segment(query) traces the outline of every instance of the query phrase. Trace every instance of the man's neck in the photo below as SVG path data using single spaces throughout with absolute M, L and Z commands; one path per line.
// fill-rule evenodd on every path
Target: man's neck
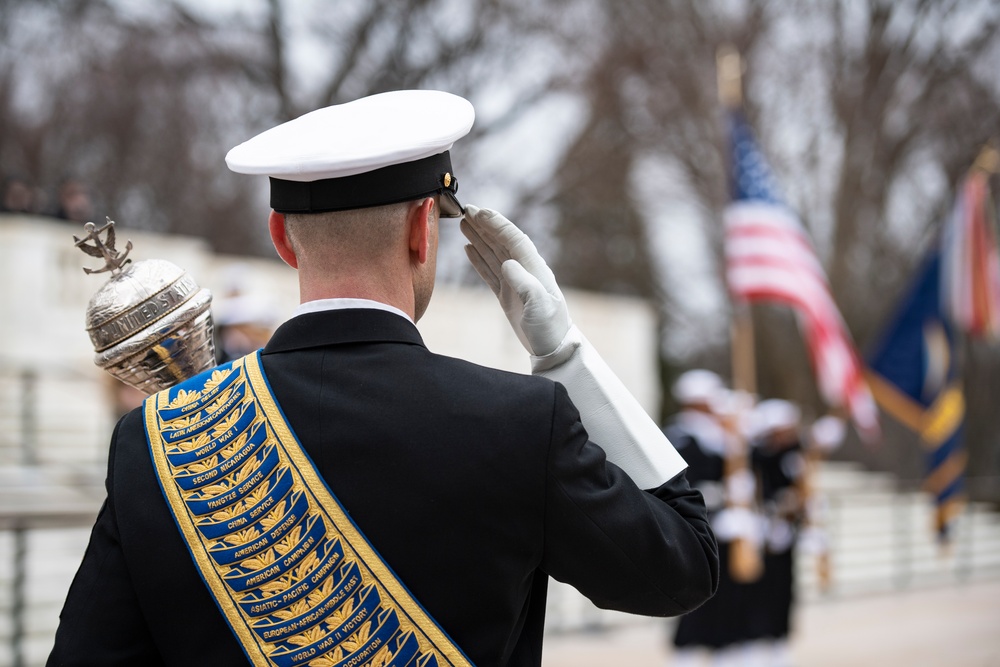
M 304 279 L 300 271 L 300 303 L 305 303 L 328 299 L 362 299 L 388 305 L 405 313 L 410 320 L 414 320 L 415 307 L 412 286 L 408 285 L 403 286 L 388 280 L 384 276 L 378 277 L 370 275 L 357 279 L 334 281 L 312 281 Z

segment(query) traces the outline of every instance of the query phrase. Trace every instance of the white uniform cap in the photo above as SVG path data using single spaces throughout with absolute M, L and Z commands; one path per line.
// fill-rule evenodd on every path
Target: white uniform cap
M 702 369 L 694 369 L 681 374 L 675 382 L 672 388 L 672 393 L 677 402 L 683 405 L 702 403 L 709 404 L 724 388 L 724 384 L 718 375 L 710 371 Z
M 811 428 L 811 434 L 814 445 L 822 451 L 827 452 L 833 451 L 841 445 L 846 435 L 846 425 L 844 420 L 832 415 L 827 415 L 816 420 Z
M 777 431 L 799 427 L 801 415 L 800 409 L 794 404 L 789 401 L 781 399 L 768 399 L 758 403 L 754 410 L 752 431 L 759 437 L 768 435 Z
M 425 90 L 406 90 L 383 93 L 314 111 L 266 131 L 230 150 L 226 157 L 228 168 L 239 173 L 269 176 L 271 180 L 271 207 L 280 212 L 316 212 L 368 207 L 413 200 L 440 193 L 442 214 L 452 218 L 463 214 L 456 197 L 457 179 L 452 172 L 449 151 L 455 142 L 469 132 L 474 120 L 474 108 L 464 98 L 445 92 Z
M 272 327 L 279 321 L 277 310 L 268 298 L 249 294 L 240 295 L 221 299 L 215 306 L 213 318 L 219 326 L 248 324 Z

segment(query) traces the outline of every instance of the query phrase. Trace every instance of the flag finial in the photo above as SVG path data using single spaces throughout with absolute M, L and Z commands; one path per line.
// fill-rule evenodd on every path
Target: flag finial
M 990 142 L 982 148 L 973 165 L 973 168 L 981 169 L 986 172 L 992 174 L 1000 173 L 1000 151 Z
M 727 44 L 720 47 L 717 52 L 717 83 L 721 103 L 728 108 L 735 108 L 742 105 L 742 82 L 743 66 L 741 57 L 736 48 Z

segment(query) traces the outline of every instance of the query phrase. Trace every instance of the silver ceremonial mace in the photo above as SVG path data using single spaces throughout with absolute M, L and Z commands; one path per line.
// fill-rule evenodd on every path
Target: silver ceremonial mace
M 115 223 L 108 216 L 106 224 L 98 228 L 92 221 L 85 224 L 86 237 L 74 237 L 75 245 L 87 254 L 104 260 L 106 265 L 97 269 L 83 269 L 86 274 L 110 272 L 112 276 L 90 300 L 86 315 L 86 326 L 95 350 L 95 363 L 121 381 L 147 394 L 151 394 L 171 386 L 215 365 L 212 319 L 210 309 L 212 294 L 198 285 L 183 269 L 165 260 L 151 259 L 134 262 L 126 257 L 133 247 L 129 240 L 123 253 L 115 249 Z

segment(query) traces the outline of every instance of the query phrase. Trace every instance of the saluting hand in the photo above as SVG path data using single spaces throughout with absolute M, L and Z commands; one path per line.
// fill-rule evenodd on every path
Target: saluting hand
M 552 272 L 538 252 L 532 241 L 511 222 L 495 211 L 467 204 L 461 230 L 471 243 L 464 247 L 472 265 L 496 295 L 516 335 L 530 354 L 540 357 L 550 354 L 557 349 L 572 325 L 564 298 Z

